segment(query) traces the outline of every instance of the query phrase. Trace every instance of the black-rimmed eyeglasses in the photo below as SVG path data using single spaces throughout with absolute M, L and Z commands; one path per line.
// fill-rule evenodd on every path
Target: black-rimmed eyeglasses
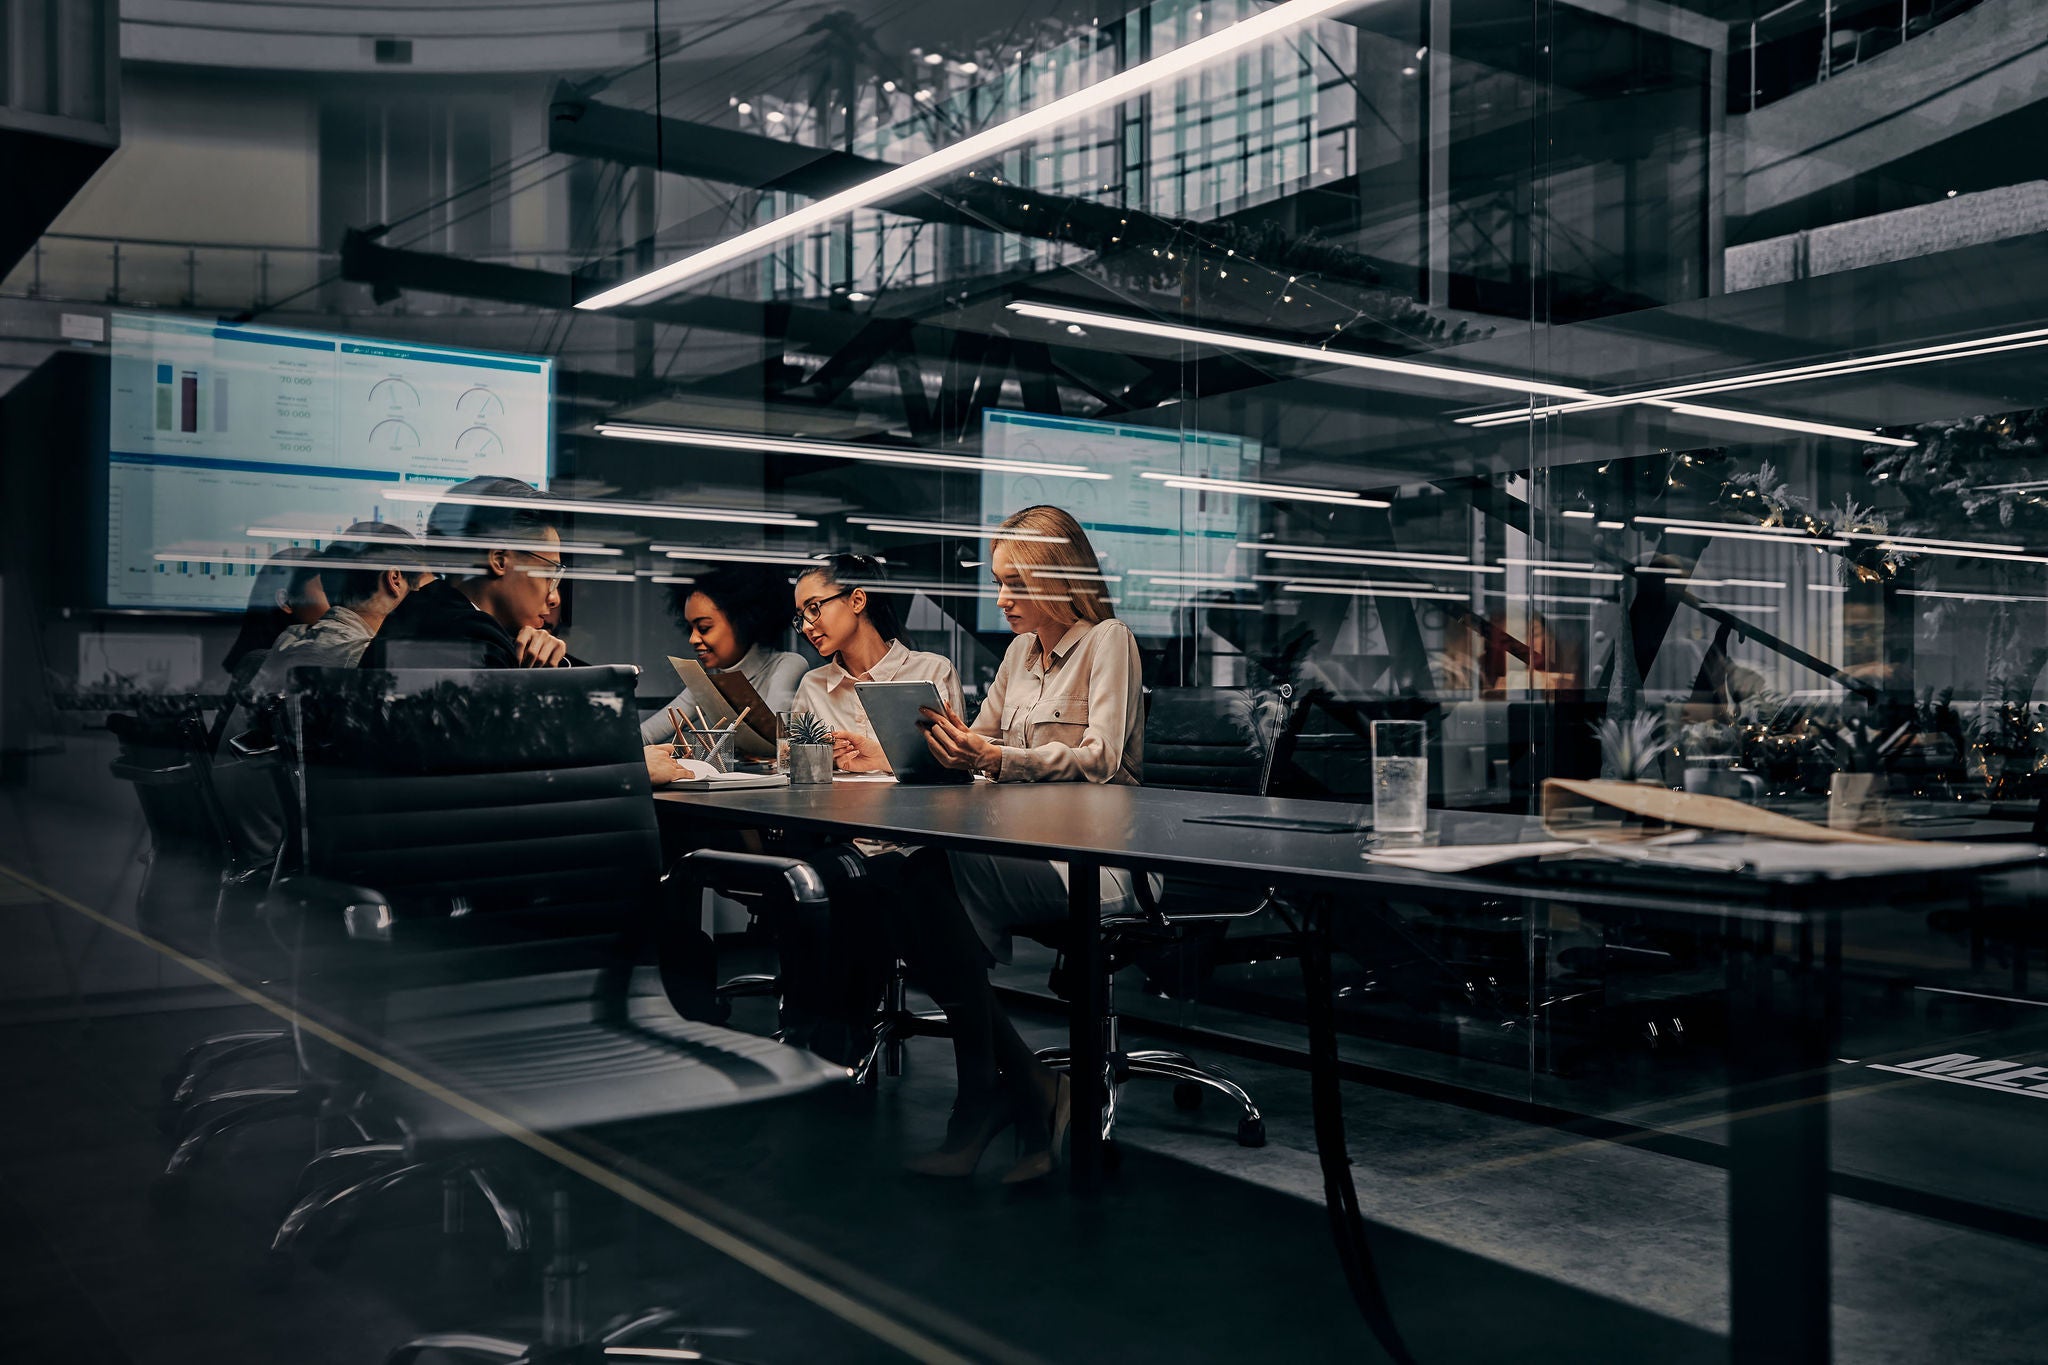
M 851 590 L 844 589 L 833 594 L 807 602 L 791 618 L 792 626 L 799 629 L 818 620 L 823 607 L 830 602 L 849 596 Z

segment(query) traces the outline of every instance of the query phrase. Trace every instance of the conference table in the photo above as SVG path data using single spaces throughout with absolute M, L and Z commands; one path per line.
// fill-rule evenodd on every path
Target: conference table
M 830 839 L 873 838 L 964 852 L 1065 861 L 1069 867 L 1070 1046 L 1074 1112 L 1096 1116 L 1104 1105 L 1103 971 L 1097 872 L 1106 866 L 1284 893 L 1304 915 L 1307 945 L 1303 958 L 1316 1138 L 1335 1241 L 1355 1298 L 1375 1334 L 1395 1359 L 1405 1359 L 1374 1273 L 1345 1147 L 1330 941 L 1332 917 L 1390 902 L 1564 902 L 1697 929 L 1720 937 L 1728 969 L 1732 1094 L 1727 1143 L 1731 1348 L 1737 1361 L 1827 1361 L 1829 1352 L 1827 1069 L 1838 1007 L 1841 914 L 1870 898 L 1845 897 L 1830 884 L 1760 886 L 1725 877 L 1670 878 L 1657 885 L 1595 879 L 1549 882 L 1510 871 L 1432 872 L 1370 860 L 1369 809 L 1337 803 L 1080 783 L 916 785 L 842 780 L 828 785 L 656 793 L 656 801 L 707 825 Z M 1432 813 L 1430 841 L 1444 845 L 1540 841 L 1545 835 L 1534 817 L 1447 811 Z M 1099 1191 L 1105 1138 L 1096 1122 L 1076 1122 L 1071 1129 L 1070 1183 L 1083 1198 Z

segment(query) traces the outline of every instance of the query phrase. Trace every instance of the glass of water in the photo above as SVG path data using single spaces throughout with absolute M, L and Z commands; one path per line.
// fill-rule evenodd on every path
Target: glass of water
M 1428 764 L 1424 721 L 1374 721 L 1371 725 L 1373 780 L 1373 818 L 1376 841 L 1384 843 L 1420 843 L 1427 828 Z

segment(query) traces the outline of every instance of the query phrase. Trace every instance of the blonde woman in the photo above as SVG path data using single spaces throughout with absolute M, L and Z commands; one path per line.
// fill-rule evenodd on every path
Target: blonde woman
M 999 608 L 1015 634 L 973 725 L 928 711 L 927 745 L 941 763 L 1004 783 L 1078 781 L 1134 785 L 1140 782 L 1143 716 L 1140 656 L 1135 638 L 1107 601 L 1102 571 L 1082 526 L 1060 508 L 1035 505 L 1005 520 L 990 559 Z M 1067 1080 L 1036 1061 L 994 996 L 986 972 L 992 961 L 1008 961 L 1013 929 L 1062 921 L 1067 909 L 1067 866 L 1061 862 L 956 854 L 946 861 L 955 895 L 914 895 L 904 954 L 951 1021 L 960 1089 L 944 1145 L 910 1165 L 934 1175 L 970 1175 L 984 1150 L 1006 1127 L 1016 1126 L 1020 1156 L 1004 1180 L 1012 1184 L 1050 1173 L 1071 1113 Z M 1121 907 L 1132 893 L 1128 873 L 1104 870 L 1100 891 L 1105 908 Z

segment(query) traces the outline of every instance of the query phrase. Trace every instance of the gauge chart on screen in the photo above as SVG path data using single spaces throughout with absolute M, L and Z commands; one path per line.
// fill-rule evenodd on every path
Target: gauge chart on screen
M 252 578 L 274 552 L 317 544 L 319 537 L 277 537 L 276 528 L 332 533 L 358 520 L 381 520 L 419 532 L 428 503 L 391 504 L 384 491 L 394 483 L 450 484 L 479 475 L 508 475 L 544 488 L 552 471 L 552 361 L 544 358 L 151 314 L 115 313 L 111 319 L 111 367 L 108 393 L 106 606 L 121 608 L 241 610 Z
M 1259 443 L 1228 434 L 989 409 L 984 414 L 984 457 L 1076 466 L 1111 478 L 1064 477 L 1046 473 L 991 473 L 982 476 L 981 520 L 993 524 L 1022 508 L 1045 503 L 1066 509 L 1082 524 L 1101 563 L 1118 616 L 1142 636 L 1173 633 L 1177 610 L 1191 598 L 1212 597 L 1218 588 L 1197 586 L 1201 581 L 1230 582 L 1239 541 L 1253 534 L 1251 499 L 1217 489 L 1169 487 L 1146 473 L 1241 481 L 1255 477 L 1261 454 Z M 992 600 L 982 601 L 979 626 L 990 631 L 1006 627 Z

